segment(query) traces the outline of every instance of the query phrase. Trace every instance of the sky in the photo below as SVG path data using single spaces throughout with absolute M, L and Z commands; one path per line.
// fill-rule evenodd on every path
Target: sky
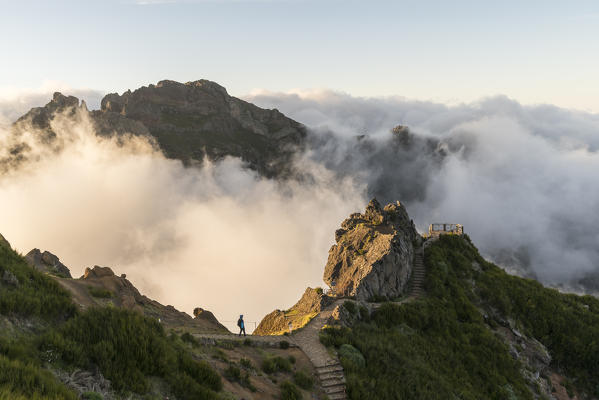
M 284 92 L 324 88 L 364 97 L 393 96 L 455 104 L 501 94 L 525 104 L 552 104 L 566 108 L 599 113 L 599 1 L 450 1 L 260 0 L 112 0 L 92 1 L 0 0 L 0 29 L 2 60 L 0 67 L 0 97 L 23 90 L 52 86 L 118 92 L 166 79 L 188 81 L 202 78 L 217 81 L 237 96 L 264 91 Z

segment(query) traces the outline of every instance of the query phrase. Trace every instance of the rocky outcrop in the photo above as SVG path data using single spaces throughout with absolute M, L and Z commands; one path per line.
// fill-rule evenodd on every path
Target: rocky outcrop
M 125 274 L 118 275 L 109 267 L 96 266 L 92 268 L 86 268 L 84 274 L 78 279 L 66 279 L 55 277 L 59 284 L 71 292 L 74 302 L 83 308 L 111 305 L 137 311 L 156 319 L 170 329 L 193 332 L 227 332 L 226 328 L 220 324 L 211 312 L 197 308 L 202 311 L 194 319 L 186 313 L 179 311 L 170 305 L 166 306 L 141 294 L 137 288 L 127 279 Z
M 128 134 L 149 136 L 167 157 L 181 160 L 187 164 L 199 163 L 205 159 L 218 160 L 228 156 L 241 158 L 248 166 L 269 177 L 286 175 L 290 172 L 292 155 L 305 144 L 306 130 L 303 125 L 287 117 L 275 109 L 264 109 L 229 95 L 224 87 L 207 80 L 181 83 L 164 79 L 155 85 L 144 86 L 134 91 L 127 91 L 121 95 L 114 93 L 106 95 L 101 103 L 101 109 L 89 112 L 85 104 L 74 97 L 55 93 L 53 98 L 46 106 L 34 108 L 18 120 L 13 127 L 14 142 L 4 159 L 0 156 L 0 168 L 9 169 L 30 157 L 30 148 L 26 140 L 18 140 L 20 134 L 34 130 L 38 133 L 34 140 L 55 151 L 61 151 L 61 141 L 52 127 L 52 121 L 58 113 L 81 117 L 85 115 L 91 121 L 98 135 L 119 135 Z
M 116 276 L 110 267 L 105 267 L 97 266 L 97 265 L 92 268 L 87 267 L 81 279 L 89 279 Z
M 41 252 L 39 249 L 35 248 L 30 251 L 25 257 L 25 258 L 29 265 L 41 272 L 48 273 L 67 278 L 72 278 L 69 268 L 62 263 L 60 261 L 58 257 L 48 251 Z
M 10 271 L 5 269 L 2 275 L 2 283 L 9 286 L 18 287 L 19 285 L 19 281 L 17 277 Z
M 330 297 L 326 296 L 320 288 L 315 289 L 307 288 L 300 300 L 292 307 L 288 310 L 284 311 L 280 310 L 276 310 L 265 316 L 253 333 L 257 335 L 280 335 L 289 332 L 290 324 L 292 330 L 298 329 L 304 326 L 328 304 L 333 300 Z
M 216 318 L 213 313 L 200 307 L 196 307 L 193 312 L 194 316 L 195 319 L 199 321 L 205 321 L 216 325 L 219 326 L 220 324 Z
M 324 274 L 324 280 L 333 290 L 336 295 L 353 296 L 358 300 L 364 300 L 384 298 L 390 299 L 402 296 L 405 292 L 413 264 L 414 254 L 413 244 L 419 236 L 403 205 L 398 202 L 382 208 L 376 199 L 372 199 L 363 214 L 357 213 L 353 214 L 341 224 L 341 228 L 335 232 L 336 244 L 331 247 Z

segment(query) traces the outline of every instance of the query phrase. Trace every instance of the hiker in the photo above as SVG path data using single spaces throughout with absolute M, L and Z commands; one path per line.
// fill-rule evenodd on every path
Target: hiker
M 246 336 L 244 320 L 243 319 L 243 315 L 240 315 L 240 317 L 238 321 L 237 320 L 237 324 L 240 329 L 239 336 L 241 336 L 242 331 L 243 333 L 243 335 Z

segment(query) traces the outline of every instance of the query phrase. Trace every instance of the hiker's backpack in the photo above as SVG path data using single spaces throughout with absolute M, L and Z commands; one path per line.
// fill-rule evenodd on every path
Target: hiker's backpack
M 237 326 L 241 328 L 242 323 L 242 319 L 240 319 L 242 318 L 238 319 L 237 324 Z

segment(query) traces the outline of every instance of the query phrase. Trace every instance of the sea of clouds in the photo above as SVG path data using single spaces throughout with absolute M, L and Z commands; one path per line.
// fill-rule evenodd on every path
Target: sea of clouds
M 307 287 L 322 285 L 322 274 L 335 229 L 348 214 L 362 210 L 371 196 L 383 202 L 402 200 L 421 232 L 432 222 L 460 222 L 483 253 L 515 272 L 535 277 L 545 283 L 579 289 L 599 270 L 599 187 L 599 115 L 541 105 L 527 107 L 505 97 L 493 97 L 472 103 L 453 106 L 399 98 L 359 98 L 329 90 L 291 93 L 255 93 L 244 98 L 262 107 L 275 108 L 309 126 L 309 148 L 296 159 L 296 168 L 314 179 L 282 182 L 264 179 L 233 158 L 186 168 L 179 161 L 166 159 L 151 141 L 136 136 L 124 141 L 97 136 L 83 111 L 74 118 L 57 117 L 52 124 L 63 145 L 60 151 L 51 151 L 30 139 L 31 160 L 0 176 L 0 232 L 23 254 L 36 247 L 56 253 L 76 277 L 95 264 L 112 267 L 117 274 L 124 273 L 144 294 L 188 312 L 198 305 L 213 311 L 221 321 L 235 321 L 242 312 L 251 323 L 276 308 L 289 308 Z M 11 147 L 10 123 L 34 105 L 42 105 L 51 98 L 51 93 L 27 93 L 0 98 L 0 159 Z M 409 126 L 412 136 L 410 146 L 398 146 L 390 130 L 397 124 Z M 98 104 L 101 92 L 71 92 L 88 100 L 92 107 Z

